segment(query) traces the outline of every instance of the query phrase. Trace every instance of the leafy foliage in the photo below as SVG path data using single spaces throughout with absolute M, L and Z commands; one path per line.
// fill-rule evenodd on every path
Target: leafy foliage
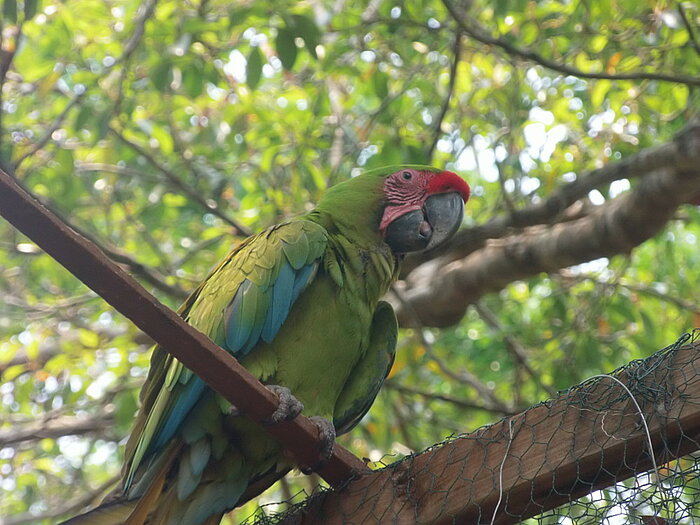
M 460 171 L 474 188 L 466 226 L 482 223 L 496 213 L 538 202 L 564 183 L 596 167 L 620 160 L 642 148 L 667 141 L 698 112 L 699 10 L 689 3 L 511 1 L 446 3 L 436 0 L 409 2 L 232 2 L 4 0 L 2 21 L 0 163 L 67 220 L 93 238 L 173 308 L 244 234 L 308 209 L 327 187 L 364 168 L 400 162 L 431 163 Z M 384 461 L 470 429 L 541 400 L 557 390 L 661 348 L 698 322 L 699 211 L 686 205 L 666 231 L 629 254 L 518 282 L 482 299 L 459 324 L 447 329 L 404 330 L 391 378 L 362 426 L 340 441 L 362 457 Z M 77 510 L 118 474 L 121 458 L 120 441 L 128 432 L 149 359 L 147 339 L 24 237 L 0 221 L 0 374 L 0 486 L 3 490 L 0 515 L 13 516 L 6 523 L 46 523 Z M 590 192 L 588 206 L 621 195 L 635 182 L 624 179 Z M 280 501 L 308 484 L 307 478 L 292 478 L 261 500 Z M 460 27 L 448 8 L 457 8 L 475 34 L 497 39 L 488 45 Z M 549 61 L 575 69 L 571 74 L 540 65 Z M 38 422 L 43 431 L 21 437 L 21 431 Z M 231 523 L 251 513 L 250 505 L 229 518 Z

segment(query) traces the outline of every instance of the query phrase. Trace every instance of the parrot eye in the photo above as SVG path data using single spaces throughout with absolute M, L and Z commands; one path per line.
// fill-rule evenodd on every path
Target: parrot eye
M 402 178 L 407 181 L 412 179 L 412 173 L 408 171 L 403 171 L 402 174 Z

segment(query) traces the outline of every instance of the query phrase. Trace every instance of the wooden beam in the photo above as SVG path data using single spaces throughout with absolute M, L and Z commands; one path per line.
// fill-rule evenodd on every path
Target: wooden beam
M 621 386 L 608 377 L 591 380 L 554 399 L 492 425 L 431 448 L 411 458 L 354 480 L 342 491 L 323 494 L 313 499 L 301 510 L 280 522 L 286 525 L 295 524 L 391 523 L 396 524 L 431 523 L 490 524 L 497 504 L 501 500 L 494 523 L 500 525 L 516 523 L 652 468 L 647 435 L 634 402 Z M 662 351 L 643 361 L 632 364 L 617 376 L 630 390 L 641 407 L 649 429 L 657 466 L 700 448 L 700 341 L 671 351 Z M 498 487 L 502 469 L 502 492 Z
M 99 248 L 70 228 L 23 189 L 11 176 L 0 170 L 0 214 L 72 273 L 190 369 L 200 376 L 212 388 L 237 407 L 246 415 L 259 422 L 269 417 L 278 407 L 278 399 L 230 355 L 204 335 L 186 323 L 174 312 L 162 304 L 116 264 L 109 260 Z M 318 429 L 307 417 L 299 416 L 291 421 L 264 428 L 292 453 L 301 466 L 316 465 L 319 456 Z M 330 485 L 337 485 L 347 479 L 353 472 L 369 470 L 364 463 L 341 446 L 336 444 L 331 458 L 318 472 Z

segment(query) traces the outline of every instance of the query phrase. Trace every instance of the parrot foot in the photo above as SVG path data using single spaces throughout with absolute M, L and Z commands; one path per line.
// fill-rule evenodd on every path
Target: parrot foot
M 271 425 L 292 420 L 302 412 L 304 406 L 291 392 L 287 387 L 276 385 L 266 385 L 269 390 L 279 398 L 279 405 L 276 411 L 268 418 L 262 422 L 265 425 Z
M 312 416 L 308 418 L 317 426 L 319 433 L 319 439 L 321 448 L 320 453 L 320 459 L 318 463 L 311 467 L 302 467 L 301 472 L 308 475 L 319 470 L 331 456 L 335 442 L 336 436 L 336 431 L 332 422 L 327 419 L 320 416 Z

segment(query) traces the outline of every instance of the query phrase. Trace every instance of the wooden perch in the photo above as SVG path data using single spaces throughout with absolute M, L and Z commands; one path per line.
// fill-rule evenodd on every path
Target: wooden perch
M 259 422 L 269 417 L 278 407 L 278 399 L 229 354 L 201 333 L 186 323 L 174 312 L 162 304 L 125 272 L 109 259 L 92 243 L 72 230 L 24 190 L 11 176 L 0 170 L 0 214 L 93 290 L 190 369 L 197 373 L 212 388 L 237 407 L 246 415 Z M 300 465 L 316 465 L 319 456 L 318 429 L 307 417 L 299 416 L 291 421 L 265 427 L 268 432 L 280 441 L 285 448 L 292 452 Z M 338 485 L 356 471 L 368 471 L 366 464 L 337 444 L 331 457 L 318 473 L 332 485 Z
M 516 523 L 652 468 L 653 464 L 648 448 L 648 438 L 639 413 L 628 393 L 610 377 L 590 379 L 553 400 L 397 463 L 354 480 L 343 491 L 322 493 L 305 506 L 278 523 L 286 525 L 297 524 L 389 523 L 406 525 L 415 523 L 484 525 L 492 523 L 494 511 L 498 505 L 494 524 L 503 525 Z M 641 408 L 650 433 L 657 466 L 700 449 L 700 342 L 668 351 L 662 351 L 645 360 L 630 365 L 616 376 L 632 393 Z

